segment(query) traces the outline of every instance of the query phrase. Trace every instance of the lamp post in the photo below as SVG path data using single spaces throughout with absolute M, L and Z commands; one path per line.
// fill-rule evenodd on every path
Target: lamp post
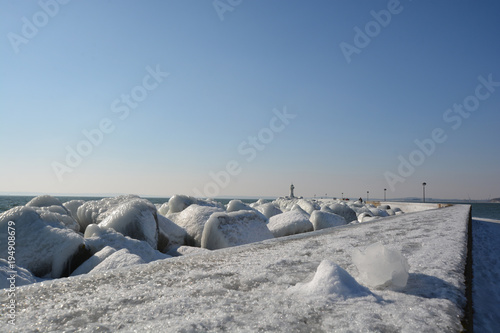
M 386 190 L 388 189 L 384 188 L 384 201 L 386 201 Z
M 368 203 L 369 199 L 369 191 L 367 191 L 367 200 L 366 200 Z
M 341 196 L 342 200 L 344 200 L 344 198 L 343 193 L 344 195 L 343 191 Z
M 426 182 L 424 182 L 422 183 L 423 189 L 423 201 L 425 204 L 425 186 L 427 185 Z

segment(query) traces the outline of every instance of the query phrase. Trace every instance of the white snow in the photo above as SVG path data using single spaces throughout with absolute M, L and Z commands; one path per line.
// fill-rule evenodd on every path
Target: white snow
M 253 207 L 260 212 L 266 217 L 269 219 L 270 218 L 274 216 L 282 213 L 282 212 L 279 208 L 278 209 L 274 203 L 266 203 Z
M 293 294 L 298 294 L 299 297 L 320 298 L 326 298 L 329 300 L 334 300 L 338 299 L 345 300 L 349 298 L 356 297 L 370 296 L 372 295 L 369 289 L 359 284 L 350 274 L 337 264 L 327 260 L 323 260 L 318 267 L 312 281 L 305 283 L 299 283 L 287 291 Z
M 246 245 L 152 262 L 148 264 L 33 284 L 18 288 L 16 326 L 11 327 L 12 331 L 32 332 L 39 331 L 119 331 L 220 332 L 224 331 L 307 332 L 319 331 L 360 332 L 455 332 L 463 330 L 459 319 L 464 315 L 465 295 L 464 273 L 469 206 L 454 206 L 448 208 L 383 218 L 371 223 L 356 224 L 274 239 Z M 397 291 L 390 288 L 374 289 L 361 283 L 360 275 L 350 256 L 355 249 L 363 249 L 377 241 L 392 249 L 397 249 L 407 258 L 410 268 L 407 285 Z M 0 293 L 0 303 L 5 304 L 5 295 Z M 328 293 L 325 297 L 316 297 L 324 291 Z M 252 212 L 237 212 L 228 214 L 249 214 Z
M 314 230 L 319 230 L 327 228 L 335 227 L 347 224 L 346 220 L 341 216 L 329 212 L 321 211 L 315 210 L 317 211 L 313 211 L 310 217 L 310 220 L 313 226 Z
M 363 283 L 371 287 L 378 288 L 388 287 L 403 288 L 406 286 L 409 275 L 409 266 L 407 261 L 400 251 L 386 247 L 382 244 L 378 242 L 370 245 L 363 251 L 355 249 L 352 254 L 352 259 L 358 270 L 360 279 Z
M 268 221 L 262 214 L 256 211 L 242 211 L 223 213 L 213 213 L 205 225 L 201 241 L 201 247 L 213 250 L 247 244 L 273 238 L 275 238 L 266 225 Z

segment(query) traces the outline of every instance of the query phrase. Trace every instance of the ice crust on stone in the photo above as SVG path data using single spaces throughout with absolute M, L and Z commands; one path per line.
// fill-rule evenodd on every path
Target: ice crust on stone
M 406 258 L 399 251 L 391 249 L 378 242 L 368 246 L 363 252 L 358 249 L 354 249 L 352 255 L 352 259 L 359 272 L 360 281 L 371 287 L 377 288 L 392 287 L 396 289 L 400 289 L 405 287 L 407 283 L 409 275 L 409 265 Z
M 30 284 L 37 282 L 37 278 L 28 270 L 24 268 L 17 266 L 15 269 L 15 283 L 12 283 L 17 287 Z M 12 270 L 7 260 L 0 258 L 0 289 L 9 288 L 11 283 L 8 279 L 12 277 Z
M 292 210 L 276 215 L 272 216 L 269 220 L 268 226 L 269 230 L 273 233 L 274 237 L 280 237 L 306 232 L 313 231 L 313 225 L 309 220 L 309 216 L 305 212 L 297 210 Z
M 314 230 L 319 230 L 343 225 L 347 224 L 346 220 L 341 216 L 331 213 L 323 211 L 315 210 L 317 211 L 313 211 L 310 217 L 310 220 L 313 226 Z
M 104 248 L 93 255 L 78 267 L 71 275 L 72 276 L 80 275 L 89 273 L 91 271 L 109 256 L 116 252 L 116 250 L 109 246 L 104 247 Z
M 135 254 L 131 253 L 125 248 L 118 251 L 114 252 L 110 255 L 106 257 L 106 258 L 90 271 L 90 273 L 106 272 L 110 270 L 120 268 L 137 265 L 144 264 L 145 262 L 141 257 Z
M 198 199 L 191 196 L 181 195 L 175 195 L 169 199 L 168 204 L 168 211 L 166 211 L 166 208 L 162 205 L 160 213 L 164 215 L 181 212 L 192 204 L 196 204 L 202 206 L 212 206 L 222 208 L 222 204 L 209 199 Z
M 41 214 L 36 211 L 40 207 L 33 206 L 28 206 L 16 207 L 0 215 L 0 254 L 1 258 L 7 259 L 7 242 L 2 240 L 8 240 L 8 222 L 12 220 L 15 224 L 16 240 L 16 264 L 27 269 L 34 275 L 38 277 L 58 278 L 64 276 L 68 276 L 71 272 L 72 267 L 76 265 L 75 261 L 81 252 L 85 249 L 83 237 L 73 230 L 69 228 L 62 222 L 58 220 L 59 214 L 45 211 Z
M 143 199 L 134 199 L 136 200 L 127 201 L 116 206 L 111 212 L 103 221 L 99 223 L 99 227 L 105 229 L 112 229 L 126 236 L 136 239 L 145 241 L 154 249 L 158 249 L 158 240 L 159 236 L 158 231 L 158 227 L 156 207 L 148 201 Z
M 261 213 L 254 211 L 242 211 L 223 213 L 215 213 L 211 215 L 204 228 L 201 242 L 201 246 L 211 250 L 247 244 L 273 238 L 275 238 L 267 226 L 268 221 Z
M 288 292 L 295 294 L 301 297 L 314 298 L 326 298 L 330 300 L 345 300 L 349 298 L 368 296 L 372 294 L 369 289 L 361 285 L 345 270 L 337 264 L 329 260 L 323 260 L 318 267 L 314 276 L 310 282 L 300 283 L 290 288 Z
M 182 227 L 178 225 L 166 217 L 160 214 L 157 214 L 159 234 L 159 241 L 158 250 L 164 252 L 166 248 L 183 245 L 185 244 L 188 237 L 187 231 Z M 160 240 L 161 238 L 169 240 L 167 245 L 163 244 Z
M 348 224 L 349 223 L 357 220 L 357 216 L 355 211 L 346 204 L 342 203 L 335 203 L 328 206 L 331 210 L 331 212 L 340 216 L 344 217 L 344 218 Z
M 201 206 L 197 204 L 192 204 L 181 212 L 176 214 L 170 214 L 169 216 L 176 224 L 184 229 L 189 237 L 188 243 L 192 243 L 193 246 L 201 247 L 201 241 L 204 228 L 211 215 L 218 212 L 223 212 L 222 208 L 211 206 Z
M 281 214 L 283 212 L 273 203 L 266 203 L 253 207 L 256 209 L 269 219 L 270 218 L 277 215 Z

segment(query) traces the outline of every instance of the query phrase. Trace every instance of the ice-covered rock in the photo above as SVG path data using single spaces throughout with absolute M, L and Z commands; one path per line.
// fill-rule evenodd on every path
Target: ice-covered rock
M 10 266 L 7 260 L 0 258 L 0 289 L 6 288 L 10 290 L 11 286 L 18 287 L 29 284 L 36 283 L 37 279 L 33 276 L 31 272 L 21 267 L 17 266 L 15 268 L 15 273 L 13 274 Z
M 150 202 L 143 199 L 134 199 L 136 200 L 127 201 L 114 208 L 110 214 L 101 222 L 99 224 L 99 228 L 110 229 L 114 229 L 114 230 L 132 238 L 146 241 L 154 249 L 158 249 L 158 240 L 159 236 L 156 207 Z
M 313 231 L 313 226 L 309 219 L 309 215 L 296 209 L 276 215 L 272 216 L 269 220 L 268 226 L 269 230 L 273 233 L 274 237 L 280 237 L 306 232 Z
M 70 212 L 71 216 L 77 220 L 77 211 L 79 207 L 85 203 L 85 201 L 83 200 L 72 200 L 64 203 L 63 206 Z
M 244 210 L 254 210 L 253 208 L 248 205 L 244 203 L 241 200 L 235 199 L 228 202 L 226 210 L 228 212 L 232 212 Z
M 360 213 L 357 218 L 358 222 L 362 223 L 365 222 L 369 222 L 377 219 L 380 217 L 373 216 L 371 212 L 362 212 L 364 213 Z
M 133 239 L 111 229 L 103 229 L 96 225 L 89 225 L 85 233 L 85 243 L 90 249 L 92 254 L 98 253 L 107 246 L 111 247 L 116 250 L 127 249 L 130 253 L 138 255 L 145 262 L 149 262 L 161 259 L 169 258 L 170 256 L 164 254 L 159 251 L 152 248 L 147 242 L 139 240 Z
M 175 195 L 171 197 L 168 203 L 169 209 L 168 214 L 177 213 L 181 212 L 192 204 L 196 204 L 202 206 L 210 206 L 222 208 L 222 204 L 219 203 L 212 200 L 206 199 L 198 199 L 194 197 L 190 196 L 182 195 Z M 161 213 L 163 214 L 164 208 Z
M 158 248 L 161 252 L 165 252 L 165 250 L 172 246 L 178 246 L 186 244 L 188 241 L 188 235 L 185 229 L 175 223 L 166 217 L 160 214 L 157 214 L 158 225 L 159 233 Z
M 256 209 L 269 219 L 271 217 L 282 213 L 283 212 L 272 203 L 265 203 L 261 205 L 260 205 L 254 208 Z
M 108 257 L 114 253 L 116 252 L 116 250 L 109 246 L 104 247 L 104 248 L 93 255 L 83 263 L 76 269 L 75 269 L 71 275 L 72 276 L 80 275 L 89 273 L 92 270 Z
M 77 267 L 91 255 L 85 247 L 83 237 L 76 232 L 68 228 L 61 222 L 56 219 L 43 219 L 41 215 L 36 211 L 36 207 L 16 207 L 0 215 L 0 250 L 0 257 L 6 259 L 8 242 L 3 240 L 8 240 L 8 226 L 15 227 L 16 264 L 27 269 L 34 275 L 38 277 L 45 277 L 58 278 L 63 276 L 67 276 Z
M 36 197 L 29 201 L 26 205 L 28 207 L 36 207 L 43 208 L 41 207 L 59 206 L 63 206 L 62 202 L 58 199 L 52 196 L 48 195 L 42 195 Z
M 178 246 L 180 247 L 175 247 L 171 248 L 167 254 L 170 255 L 174 257 L 180 256 L 193 255 L 200 253 L 206 252 L 211 250 L 199 247 L 185 246 Z
M 331 300 L 344 300 L 355 297 L 360 297 L 372 295 L 369 289 L 361 285 L 345 270 L 335 263 L 328 260 L 323 260 L 318 267 L 312 281 L 305 283 L 300 283 L 288 289 L 288 293 L 297 294 L 302 297 L 321 298 L 327 298 Z
M 309 214 L 312 214 L 314 211 L 319 210 L 321 209 L 320 205 L 317 202 L 309 200 L 304 199 L 300 199 L 297 201 L 297 205 L 298 205 L 305 211 Z
M 357 220 L 357 217 L 356 212 L 347 205 L 343 203 L 335 203 L 328 206 L 331 210 L 331 212 L 340 216 L 344 217 L 347 223 Z
M 273 238 L 275 238 L 266 225 L 268 221 L 263 215 L 255 211 L 239 211 L 227 213 L 213 213 L 205 225 L 203 232 L 201 243 L 201 247 L 213 250 L 223 248 L 251 243 Z
M 386 210 L 381 209 L 371 207 L 373 208 L 369 208 L 369 209 L 373 215 L 374 216 L 385 217 L 389 216 L 389 215 Z
M 186 230 L 188 235 L 188 239 L 187 244 L 192 245 L 199 247 L 201 246 L 201 241 L 204 228 L 211 215 L 218 212 L 223 212 L 223 209 L 217 207 L 209 206 L 202 206 L 195 204 L 188 207 L 180 213 L 169 215 L 176 224 Z
M 94 200 L 88 201 L 81 205 L 77 210 L 77 221 L 80 225 L 81 232 L 84 232 L 88 225 L 93 224 L 98 224 L 104 220 L 116 207 L 128 201 L 140 199 L 140 197 L 133 195 L 124 195 L 111 198 L 104 198 L 100 200 Z
M 335 214 L 317 210 L 313 211 L 310 217 L 310 220 L 315 230 L 319 230 L 343 225 L 347 224 L 346 220 L 341 216 Z
M 146 263 L 142 258 L 135 254 L 130 253 L 127 249 L 122 249 L 113 253 L 107 257 L 100 263 L 94 268 L 89 272 L 91 273 L 106 272 L 110 270 L 120 268 L 132 266 Z
M 378 242 L 368 246 L 363 252 L 355 248 L 352 254 L 352 259 L 358 270 L 360 281 L 368 286 L 376 288 L 392 287 L 396 289 L 402 288 L 406 286 L 409 274 L 409 265 L 406 259 L 401 252 L 389 248 Z

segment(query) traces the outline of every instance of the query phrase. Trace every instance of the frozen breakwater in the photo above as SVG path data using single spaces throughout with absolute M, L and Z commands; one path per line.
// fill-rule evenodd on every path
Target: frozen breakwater
M 351 331 L 456 332 L 461 331 L 467 301 L 465 279 L 470 206 L 458 205 L 440 209 L 390 216 L 364 223 L 356 221 L 344 225 L 272 239 L 266 233 L 264 241 L 211 251 L 198 250 L 180 257 L 160 259 L 149 263 L 42 282 L 17 288 L 16 326 L 2 326 L 13 331 L 31 332 L 44 331 L 167 331 L 171 332 L 246 331 L 308 332 L 313 331 Z M 404 256 L 409 267 L 407 281 L 403 287 L 389 284 L 373 287 L 361 278 L 363 268 L 355 266 L 352 256 L 359 251 L 364 251 L 375 242 Z M 304 203 L 299 207 L 288 208 L 307 214 L 319 209 L 314 202 Z M 228 213 L 223 219 L 235 218 L 237 222 L 248 221 L 249 213 L 242 214 Z M 254 220 L 261 229 L 261 221 L 274 212 L 266 207 Z M 306 220 L 291 215 L 295 224 L 305 225 Z M 197 213 L 199 223 L 206 209 Z M 2 294 L 0 301 L 4 305 L 6 296 Z M 7 310 L 2 306 L 2 319 Z M 340 208 L 333 205 L 330 209 Z

